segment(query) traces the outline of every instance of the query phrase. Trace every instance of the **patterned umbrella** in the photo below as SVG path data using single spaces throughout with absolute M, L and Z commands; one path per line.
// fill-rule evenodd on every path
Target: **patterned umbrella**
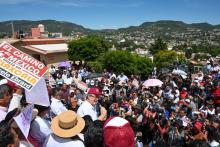
M 157 79 L 150 79 L 146 80 L 143 84 L 145 87 L 149 87 L 160 86 L 164 83 L 163 82 Z
M 59 67 L 71 67 L 71 66 L 70 62 L 66 61 L 63 61 L 59 63 L 58 66 Z

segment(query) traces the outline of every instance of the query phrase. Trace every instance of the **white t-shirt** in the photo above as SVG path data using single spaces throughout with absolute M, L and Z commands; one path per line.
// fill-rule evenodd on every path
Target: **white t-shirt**
M 35 120 L 32 122 L 30 130 L 30 133 L 33 138 L 37 140 L 40 145 L 41 145 L 45 142 L 44 141 L 48 135 L 52 133 L 52 131 L 51 131 L 49 122 L 48 122 L 40 117 L 41 116 L 36 116 Z
M 53 98 L 51 98 L 51 102 L 52 100 L 51 105 L 52 106 L 50 106 L 52 111 L 55 115 L 59 115 L 61 113 L 67 111 L 67 109 L 60 100 Z
M 71 77 L 67 78 L 64 80 L 64 82 L 65 84 L 70 85 L 72 84 L 73 80 L 73 78 Z
M 121 76 L 120 74 L 117 78 L 119 81 L 123 81 L 127 82 L 128 81 L 128 77 L 125 75 Z
M 45 141 L 43 146 L 41 147 L 85 147 L 83 142 L 79 140 L 75 140 L 68 138 L 61 138 L 53 134 L 49 135 Z
M 82 117 L 86 115 L 90 115 L 93 121 L 98 119 L 96 110 L 94 106 L 92 106 L 87 100 L 85 101 L 84 101 L 82 105 L 78 108 L 77 113 L 79 115 Z

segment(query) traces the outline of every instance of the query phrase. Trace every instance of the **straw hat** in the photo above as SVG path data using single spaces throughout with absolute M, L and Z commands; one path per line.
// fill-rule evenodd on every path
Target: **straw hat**
M 52 121 L 51 128 L 54 134 L 60 137 L 65 138 L 69 138 L 75 136 L 80 133 L 83 129 L 85 125 L 85 122 L 83 118 L 82 118 L 73 111 L 69 110 L 68 110 L 55 117 Z

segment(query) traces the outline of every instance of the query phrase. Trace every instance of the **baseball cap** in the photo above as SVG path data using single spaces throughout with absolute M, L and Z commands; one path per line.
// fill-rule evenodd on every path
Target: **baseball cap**
M 201 130 L 202 126 L 203 126 L 202 123 L 197 121 L 194 125 L 195 128 L 199 130 Z
M 101 95 L 102 94 L 98 88 L 92 87 L 94 88 L 89 88 L 87 94 Z
M 134 147 L 134 133 L 131 127 L 129 122 L 126 120 L 120 117 L 112 117 L 107 120 L 106 121 L 104 125 L 104 146 L 107 147 Z
M 19 86 L 13 82 L 9 80 L 5 79 L 1 79 L 3 80 L 0 80 L 0 85 L 6 84 L 10 86 L 12 89 L 16 89 L 20 87 Z
M 190 99 L 185 99 L 185 102 L 190 103 Z

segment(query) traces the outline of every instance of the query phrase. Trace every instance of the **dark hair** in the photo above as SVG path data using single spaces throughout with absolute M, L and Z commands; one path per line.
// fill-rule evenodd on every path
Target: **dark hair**
M 103 147 L 103 125 L 104 125 L 102 121 L 97 120 L 93 122 L 88 128 L 84 135 L 84 141 L 85 147 Z
M 1 85 L 0 86 L 0 99 L 3 99 L 5 94 L 10 95 L 8 94 L 12 95 L 13 94 L 13 90 L 9 85 L 5 84 Z
M 14 117 L 20 113 L 20 109 L 18 108 L 16 108 L 7 113 L 6 117 L 5 118 L 5 122 L 10 122 L 13 118 Z
M 207 130 L 208 132 L 208 133 L 207 137 L 210 142 L 214 140 L 218 141 L 219 140 L 218 135 L 218 133 L 215 127 L 213 126 L 208 126 Z
M 89 126 L 93 123 L 93 121 L 90 115 L 85 115 L 83 118 L 85 122 L 85 126 L 83 130 L 80 132 L 84 134 L 87 130 Z
M 36 105 L 35 103 L 34 107 L 38 110 L 38 115 L 42 113 L 43 111 L 48 110 L 49 110 L 50 106 L 46 106 Z
M 127 115 L 125 118 L 130 124 L 134 132 L 138 131 L 137 130 L 137 126 L 135 122 L 135 119 L 131 116 Z
M 51 94 L 52 96 L 56 96 L 61 89 L 62 88 L 55 87 L 57 88 L 53 88 Z
M 6 147 L 10 144 L 14 144 L 14 134 L 12 133 L 10 125 L 6 122 L 5 121 L 1 121 L 3 122 L 0 122 L 0 143 L 1 147 Z
M 187 147 L 210 147 L 208 143 L 206 141 L 196 140 L 194 141 L 193 141 L 190 143 L 189 144 Z
M 23 94 L 21 99 L 20 102 L 20 103 L 22 107 L 26 107 L 28 104 L 26 100 L 26 98 L 25 94 Z

